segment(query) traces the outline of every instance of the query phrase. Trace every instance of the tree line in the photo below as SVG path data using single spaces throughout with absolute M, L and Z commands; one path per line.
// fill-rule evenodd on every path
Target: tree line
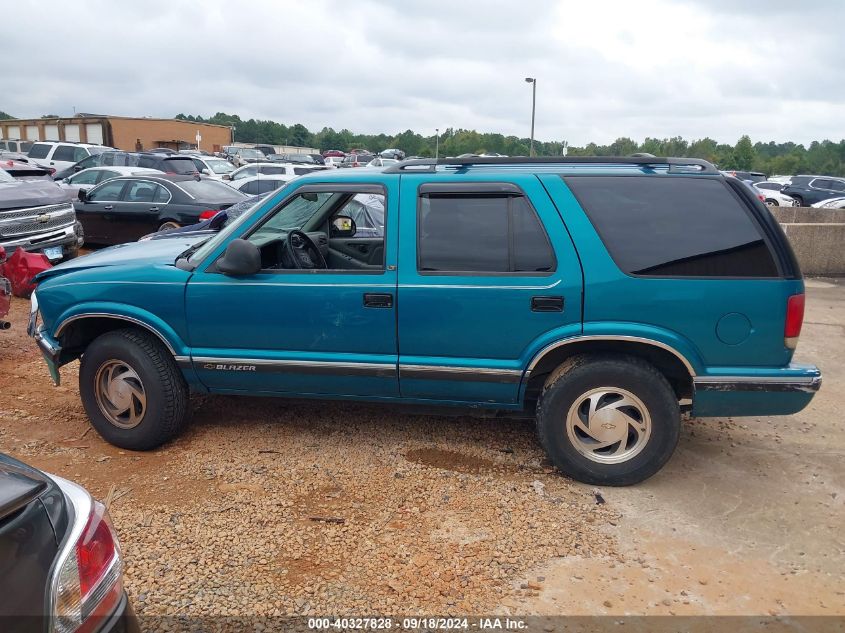
M 421 135 L 409 129 L 398 134 L 357 134 L 347 129 L 336 130 L 327 126 L 314 133 L 299 122 L 290 126 L 270 120 L 242 119 L 237 115 L 218 112 L 212 117 L 178 114 L 177 119 L 223 125 L 235 128 L 235 140 L 240 142 L 313 147 L 323 151 L 329 149 L 349 150 L 359 148 L 377 151 L 387 148 L 399 148 L 411 156 L 433 157 L 439 144 L 439 156 L 457 156 L 461 154 L 499 153 L 511 156 L 529 155 L 530 139 L 463 129 L 446 128 L 438 135 Z M 760 171 L 768 175 L 791 175 L 800 173 L 845 176 L 845 141 L 814 141 L 807 146 L 790 142 L 753 142 L 744 134 L 735 145 L 718 142 L 710 138 L 688 141 L 679 136 L 661 139 L 647 137 L 641 143 L 624 136 L 607 145 L 590 143 L 583 147 L 567 147 L 569 156 L 624 156 L 645 151 L 654 155 L 703 158 L 726 170 Z M 535 151 L 538 156 L 561 156 L 564 149 L 562 141 L 535 141 Z M 0 111 L 0 118 L 13 118 Z

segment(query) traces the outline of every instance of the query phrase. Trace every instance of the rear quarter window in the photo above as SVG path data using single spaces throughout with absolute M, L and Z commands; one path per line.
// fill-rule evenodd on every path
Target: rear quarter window
M 759 228 L 743 204 L 721 180 L 691 177 L 633 176 L 571 176 L 564 178 L 600 236 L 612 258 L 622 271 L 630 275 L 673 277 L 778 277 L 778 269 Z

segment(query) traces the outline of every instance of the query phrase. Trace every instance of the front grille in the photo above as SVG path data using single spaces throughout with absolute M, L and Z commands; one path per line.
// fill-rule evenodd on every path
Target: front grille
M 0 211 L 0 237 L 8 238 L 39 233 L 65 227 L 71 225 L 75 222 L 75 212 L 71 203 L 27 208 L 8 211 Z

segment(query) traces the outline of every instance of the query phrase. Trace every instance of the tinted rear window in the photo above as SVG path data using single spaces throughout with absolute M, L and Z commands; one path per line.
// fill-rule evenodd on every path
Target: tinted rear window
M 28 156 L 31 158 L 37 159 L 41 159 L 46 158 L 51 148 L 51 145 L 36 143 L 29 149 Z
M 196 199 L 200 201 L 216 202 L 221 203 L 235 203 L 244 200 L 244 194 L 225 184 L 211 180 L 187 180 L 175 183 L 180 187 Z
M 192 174 L 197 172 L 197 168 L 192 159 L 185 157 L 183 158 L 172 158 L 164 160 L 162 168 L 166 170 L 166 172 L 180 174 Z
M 677 177 L 643 177 L 583 176 L 564 178 L 567 184 L 578 199 L 617 265 L 626 273 L 637 275 L 714 277 L 773 277 L 778 275 L 774 261 L 760 231 L 743 205 L 721 180 Z

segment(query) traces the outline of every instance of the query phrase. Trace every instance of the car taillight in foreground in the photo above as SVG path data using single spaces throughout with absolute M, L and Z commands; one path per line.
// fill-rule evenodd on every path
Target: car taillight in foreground
M 219 211 L 220 210 L 205 210 L 200 213 L 199 219 L 202 220 L 206 220 L 214 217 Z
M 56 633 L 85 633 L 99 629 L 114 612 L 123 597 L 122 572 L 122 558 L 118 540 L 106 508 L 76 485 L 56 478 L 74 506 L 75 517 L 69 540 L 64 546 L 53 578 L 51 599 L 52 611 L 52 631 Z
M 766 199 L 765 195 L 762 194 L 758 194 L 757 196 L 760 201 L 765 203 Z
M 788 298 L 787 304 L 784 333 L 784 343 L 787 348 L 791 349 L 795 349 L 797 345 L 803 323 L 805 303 L 805 296 L 803 293 L 792 295 Z

